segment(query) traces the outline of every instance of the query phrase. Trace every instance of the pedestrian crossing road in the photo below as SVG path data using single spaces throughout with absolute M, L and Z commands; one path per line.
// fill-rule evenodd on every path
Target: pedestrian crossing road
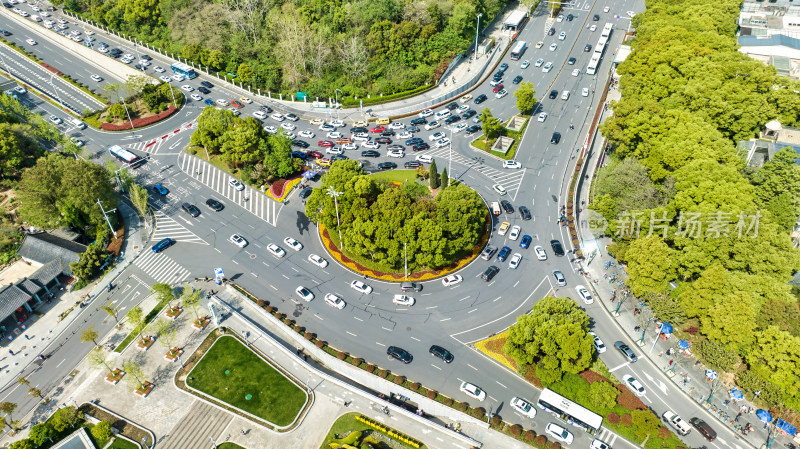
M 163 212 L 159 210 L 155 210 L 156 224 L 156 230 L 151 240 L 155 242 L 168 237 L 183 243 L 190 243 L 207 244 L 207 242 L 179 223 L 174 219 L 168 216 Z
M 122 146 L 140 155 L 177 154 L 185 145 L 185 140 L 188 139 L 195 124 L 194 122 L 186 122 L 178 128 L 163 135 L 151 139 L 128 143 L 123 143 Z
M 188 270 L 163 253 L 154 253 L 148 250 L 136 259 L 134 265 L 140 269 L 146 274 L 155 280 L 155 283 L 168 283 L 171 285 L 175 285 L 189 278 L 191 274 Z
M 231 176 L 213 165 L 201 159 L 186 153 L 180 153 L 178 160 L 179 167 L 192 178 L 204 184 L 224 197 L 237 204 L 274 227 L 282 204 L 270 198 L 261 192 L 247 185 L 243 190 L 238 190 L 230 184 Z
M 470 172 L 476 172 L 485 176 L 491 180 L 493 184 L 498 184 L 502 185 L 511 197 L 515 197 L 527 169 L 517 169 L 499 170 L 488 166 L 484 164 L 484 156 L 478 156 L 470 158 L 452 151 L 453 163 L 462 165 L 468 168 L 460 174 L 455 170 L 449 176 L 459 179 Z M 425 153 L 437 159 L 437 166 L 444 167 L 450 155 L 449 148 L 441 148 Z

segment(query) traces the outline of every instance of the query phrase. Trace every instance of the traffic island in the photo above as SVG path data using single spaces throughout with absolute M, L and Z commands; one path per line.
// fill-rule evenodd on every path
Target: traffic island
M 499 131 L 493 137 L 488 138 L 484 135 L 474 140 L 470 143 L 470 147 L 476 151 L 481 151 L 502 160 L 513 160 L 522 138 L 530 121 L 530 115 L 521 114 L 511 117 L 505 125 L 500 125 Z

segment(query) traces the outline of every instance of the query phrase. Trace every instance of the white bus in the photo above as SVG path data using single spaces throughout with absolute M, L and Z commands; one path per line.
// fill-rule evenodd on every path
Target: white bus
M 528 44 L 524 41 L 520 41 L 516 43 L 511 52 L 510 59 L 513 60 L 519 60 L 524 52 L 525 52 L 527 45 Z
M 132 168 L 137 168 L 143 164 L 144 164 L 145 160 L 124 148 L 114 145 L 109 148 L 110 154 L 119 160 L 130 166 Z
M 541 394 L 537 402 L 538 407 L 548 412 L 557 416 L 568 423 L 583 429 L 589 434 L 594 435 L 601 427 L 603 418 L 599 415 L 587 409 L 548 389 L 544 389 Z
M 601 57 L 601 55 L 597 53 L 594 53 L 591 58 L 587 66 L 586 72 L 588 75 L 592 75 L 596 74 L 597 69 L 599 65 Z
M 612 23 L 606 23 L 601 33 L 601 36 L 604 37 L 608 38 L 610 35 L 612 31 L 613 25 Z

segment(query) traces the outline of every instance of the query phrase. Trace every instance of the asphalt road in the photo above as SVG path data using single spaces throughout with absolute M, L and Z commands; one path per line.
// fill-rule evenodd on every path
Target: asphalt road
M 534 420 L 517 415 L 506 406 L 512 396 L 521 396 L 533 401 L 539 396 L 531 386 L 472 349 L 468 344 L 506 328 L 544 295 L 566 295 L 578 300 L 573 287 L 582 281 L 566 257 L 554 257 L 548 243 L 552 238 L 567 242 L 565 230 L 557 224 L 558 207 L 563 204 L 564 176 L 575 148 L 580 147 L 598 100 L 591 91 L 606 82 L 613 50 L 620 43 L 628 22 L 612 15 L 627 16 L 627 10 L 643 11 L 643 3 L 630 0 L 614 4 L 610 13 L 603 13 L 603 2 L 587 3 L 563 11 L 575 15 L 575 20 L 552 23 L 557 33 L 546 36 L 545 17 L 535 15 L 520 37 L 530 45 L 520 61 L 503 60 L 510 65 L 503 82 L 510 95 L 496 100 L 488 82 L 471 92 L 473 98 L 485 93 L 490 99 L 482 105 L 466 102 L 479 113 L 485 106 L 504 120 L 517 113 L 511 80 L 518 75 L 533 83 L 541 101 L 536 112 L 548 112 L 545 122 L 531 121 L 515 158 L 523 164 L 520 170 L 502 170 L 500 161 L 469 148 L 467 137 L 442 128 L 413 134 L 424 138 L 443 130 L 452 140 L 452 168 L 447 172 L 476 189 L 488 201 L 499 200 L 491 185 L 502 184 L 514 206 L 527 205 L 534 217 L 522 222 L 518 214 L 502 215 L 494 224 L 491 243 L 497 246 L 507 245 L 524 256 L 520 269 L 508 270 L 505 263 L 492 262 L 503 269 L 489 284 L 478 277 L 490 263 L 479 259 L 461 271 L 463 283 L 446 289 L 439 281 L 425 282 L 423 291 L 412 295 L 418 302 L 412 307 L 395 306 L 390 299 L 400 291 L 396 285 L 372 280 L 365 281 L 375 289 L 371 295 L 360 295 L 347 285 L 357 277 L 333 262 L 323 270 L 306 259 L 311 252 L 325 256 L 314 225 L 306 219 L 295 191 L 286 205 L 273 203 L 267 216 L 241 197 L 249 195 L 232 189 L 212 168 L 180 153 L 192 130 L 188 127 L 206 105 L 190 98 L 178 115 L 146 129 L 120 134 L 87 129 L 79 133 L 61 128 L 88 141 L 86 155 L 100 162 L 110 144 L 120 144 L 152 159 L 135 173 L 144 186 L 161 182 L 171 190 L 167 196 L 151 198 L 159 224 L 153 240 L 172 236 L 179 243 L 157 256 L 148 251 L 135 262 L 110 297 L 126 309 L 141 300 L 152 282 L 175 282 L 195 276 L 211 276 L 213 268 L 222 267 L 227 277 L 265 298 L 334 345 L 473 405 L 477 402 L 457 390 L 461 381 L 473 382 L 488 392 L 485 408 L 540 432 L 552 418 L 541 412 Z M 650 362 L 627 363 L 613 348 L 600 356 L 618 378 L 631 373 L 648 389 L 643 401 L 659 414 L 670 407 L 686 418 L 700 414 L 699 407 L 683 398 Z M 46 388 L 55 385 L 90 348 L 72 336 L 44 367 L 29 377 Z M 582 51 L 587 43 L 594 46 L 601 33 L 588 28 L 610 21 L 616 26 L 597 77 L 584 74 L 591 53 Z M 535 236 L 531 247 L 541 244 L 548 253 L 547 261 L 537 261 L 532 252 L 496 232 L 501 220 L 522 227 L 522 233 Z M 610 349 L 621 331 L 598 304 L 582 305 L 594 320 L 594 329 Z M 114 323 L 103 313 L 86 312 L 86 323 L 76 322 L 77 329 L 93 323 L 101 334 Z M 386 357 L 386 346 L 399 345 L 416 356 L 409 366 Z M 426 354 L 431 343 L 443 346 L 455 353 L 455 361 L 448 365 Z M 215 86 L 206 98 L 232 100 L 242 96 L 226 86 Z M 41 41 L 33 50 L 44 59 L 61 57 L 57 47 Z M 321 298 L 330 291 L 348 301 L 344 311 L 329 307 Z M 26 410 L 34 404 L 16 386 L 5 393 Z M 317 136 L 308 140 L 313 150 L 324 133 L 302 119 L 293 132 L 312 130 Z M 449 164 L 450 147 L 424 151 L 436 157 L 439 168 Z M 415 157 L 409 148 L 404 159 L 383 157 L 367 160 L 367 169 L 384 160 L 401 164 Z M 182 202 L 197 204 L 203 212 L 195 219 L 179 210 Z M 302 284 L 317 296 L 311 303 L 300 300 L 293 291 Z M 567 287 L 554 288 L 551 270 L 559 269 L 567 276 Z M 278 260 L 264 249 L 271 242 L 285 248 L 287 256 Z M 202 206 L 208 197 L 224 202 L 225 210 L 216 213 Z M 227 241 L 233 232 L 244 236 L 250 244 L 241 249 Z M 296 253 L 282 242 L 287 235 L 303 243 L 304 248 Z M 552 89 L 572 92 L 568 101 L 546 98 Z M 110 36 L 102 40 L 129 53 L 135 50 Z M 31 105 L 52 114 L 54 107 L 30 96 Z M 555 66 L 547 74 L 533 64 L 539 57 Z M 77 65 L 75 76 L 83 79 L 98 71 Z M 618 448 L 626 444 L 605 432 L 601 438 Z M 717 447 L 736 447 L 736 443 L 720 434 Z M 115 80 L 111 64 L 102 76 L 105 82 Z M 555 130 L 563 135 L 560 144 L 548 143 Z M 578 432 L 575 444 L 588 446 L 587 436 Z M 241 115 L 252 115 L 258 104 L 242 107 Z M 693 445 L 703 444 L 694 431 L 686 441 Z M 344 152 L 349 158 L 362 160 L 360 150 Z M 199 87 L 200 78 L 176 84 Z M 151 53 L 156 59 L 151 67 L 170 65 Z M 264 125 L 280 126 L 280 122 L 267 118 Z M 585 86 L 592 93 L 584 98 L 580 92 Z M 578 58 L 574 66 L 566 63 L 570 56 Z M 600 22 L 590 20 L 594 13 L 601 14 Z M 521 69 L 522 60 L 530 61 L 531 67 Z M 556 39 L 562 30 L 567 34 L 564 41 Z M 578 76 L 571 75 L 574 67 L 582 70 Z M 20 30 L 19 41 L 30 38 Z M 543 48 L 534 48 L 541 39 Z

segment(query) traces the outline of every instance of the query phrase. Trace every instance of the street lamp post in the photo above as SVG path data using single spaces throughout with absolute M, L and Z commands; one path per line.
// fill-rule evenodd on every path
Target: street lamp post
M 176 99 L 174 95 L 174 92 L 171 85 L 171 81 L 167 83 L 169 87 L 170 91 L 172 95 L 173 101 L 173 106 L 177 109 Z
M 337 219 L 337 228 L 339 236 L 340 245 L 344 246 L 343 245 L 341 234 L 340 225 L 340 220 L 338 210 L 338 197 L 344 192 L 338 192 L 330 185 L 327 190 L 328 195 L 334 198 L 334 201 Z
M 123 97 L 119 97 L 122 102 L 126 112 L 126 114 L 128 118 L 131 125 L 131 132 L 133 132 L 135 128 L 132 122 L 132 121 L 131 117 L 127 108 L 127 106 Z
M 473 59 L 477 59 L 477 50 L 478 44 L 479 30 L 480 18 L 482 17 L 482 13 L 478 13 L 477 17 L 476 34 L 474 51 L 473 52 Z
M 339 89 L 335 89 L 336 106 L 337 114 L 337 121 L 340 117 L 339 116 L 339 111 L 340 109 L 338 99 L 338 93 L 342 93 L 344 92 Z

